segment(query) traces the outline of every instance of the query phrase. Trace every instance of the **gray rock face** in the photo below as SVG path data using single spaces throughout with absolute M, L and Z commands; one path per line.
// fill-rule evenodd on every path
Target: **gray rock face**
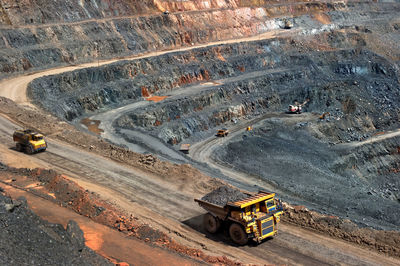
M 62 21 L 63 22 L 73 22 L 97 18 L 99 19 L 104 18 L 118 16 L 123 16 L 147 13 L 150 11 L 155 10 L 154 2 L 149 0 L 133 1 L 124 0 L 120 1 L 84 1 L 62 0 L 50 0 L 33 1 L 17 2 L 8 0 L 4 0 L 0 5 L 2 12 L 0 19 L 0 24 L 5 25 L 29 25 L 53 23 Z
M 160 10 L 168 9 L 178 11 L 183 7 L 167 1 L 159 1 L 159 6 L 155 6 L 153 1 L 115 1 L 111 4 L 107 1 L 47 1 L 28 1 L 23 4 L 8 0 L 0 3 L 0 77 L 10 76 L 27 71 L 34 71 L 47 68 L 111 58 L 139 54 L 144 52 L 190 46 L 194 44 L 250 36 L 283 27 L 283 17 L 287 16 L 288 10 L 265 5 L 257 10 L 247 1 L 240 1 L 240 8 L 232 1 L 213 1 L 213 8 L 220 6 L 226 8 L 221 10 L 206 10 L 196 0 L 190 5 L 199 9 L 188 16 L 179 13 L 166 15 Z M 371 29 L 360 24 L 369 18 L 375 19 L 377 12 L 385 13 L 389 22 L 392 16 L 396 17 L 400 9 L 397 3 L 324 3 L 303 4 L 296 17 L 292 18 L 296 27 L 301 26 L 305 35 L 318 31 L 322 32 L 332 28 L 348 27 L 355 24 L 356 29 L 364 33 L 370 33 Z M 332 19 L 332 24 L 323 26 L 308 15 L 301 14 L 324 10 Z M 394 22 L 390 39 L 394 46 L 398 45 L 398 25 Z M 359 72 L 364 70 L 358 68 L 346 70 Z M 386 27 L 379 32 L 388 31 Z M 241 17 L 236 14 L 247 14 Z M 361 41 L 355 45 L 363 45 Z
M 72 220 L 68 222 L 67 226 L 66 231 L 70 237 L 70 240 L 73 245 L 77 247 L 78 251 L 82 251 L 84 249 L 85 245 L 85 240 L 83 231 L 80 229 L 78 225 L 75 221 Z
M 29 209 L 24 199 L 18 199 L 18 201 L 13 201 L 0 193 L 0 264 L 3 265 L 114 265 L 85 246 L 84 241 L 83 234 L 76 223 L 71 220 L 66 231 L 62 225 L 52 224 L 42 220 Z
M 160 11 L 156 11 L 152 1 L 125 1 L 114 2 L 110 5 L 103 5 L 105 1 L 98 1 L 98 5 L 93 5 L 91 1 L 82 1 L 84 7 L 72 1 L 66 5 L 64 1 L 50 1 L 46 4 L 37 4 L 33 2 L 31 7 L 17 9 L 7 24 L 14 25 L 0 27 L 0 77 L 13 75 L 23 71 L 31 71 L 65 65 L 138 54 L 151 51 L 168 49 L 184 46 L 190 46 L 194 43 L 204 43 L 221 39 L 248 36 L 260 31 L 270 30 L 279 27 L 279 19 L 272 19 L 266 16 L 259 17 L 235 16 L 235 10 L 205 10 L 193 13 L 189 17 L 178 14 L 165 15 Z M 220 23 L 220 12 L 224 13 L 224 23 Z M 23 25 L 36 24 L 33 26 L 16 28 L 15 25 Z M 249 24 L 255 28 L 254 32 L 248 30 Z M 148 11 L 152 11 L 153 15 L 149 15 Z M 91 20 L 98 17 L 101 20 Z M 73 25 L 67 22 L 75 22 Z M 231 30 L 234 26 L 236 31 Z M 48 10 L 58 10 L 53 12 Z

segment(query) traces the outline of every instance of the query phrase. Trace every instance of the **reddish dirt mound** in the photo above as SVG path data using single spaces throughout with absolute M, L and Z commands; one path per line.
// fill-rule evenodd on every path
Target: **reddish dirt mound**
M 329 15 L 328 15 L 324 13 L 316 13 L 312 15 L 312 18 L 319 22 L 323 24 L 329 24 L 331 23 L 331 19 L 330 19 Z
M 160 231 L 154 229 L 148 225 L 142 224 L 132 215 L 128 215 L 119 211 L 113 206 L 101 200 L 97 195 L 86 190 L 64 176 L 57 173 L 56 171 L 37 168 L 32 170 L 28 169 L 24 169 L 8 168 L 7 171 L 2 171 L 3 180 L 8 179 L 8 184 L 20 189 L 33 193 L 49 200 L 55 201 L 59 205 L 72 209 L 79 214 L 90 218 L 94 221 L 101 224 L 106 225 L 125 233 L 129 236 L 135 237 L 151 244 L 210 263 L 216 263 L 226 265 L 242 265 L 240 263 L 230 260 L 224 256 L 220 257 L 209 256 L 200 250 L 184 246 L 176 242 Z
M 142 91 L 142 96 L 145 97 L 150 97 L 150 94 L 146 87 L 142 86 L 144 87 L 141 87 Z
M 97 120 L 90 120 L 89 118 L 85 118 L 80 121 L 80 123 L 86 126 L 89 131 L 98 135 L 100 135 L 103 131 L 103 130 L 99 128 L 101 121 Z

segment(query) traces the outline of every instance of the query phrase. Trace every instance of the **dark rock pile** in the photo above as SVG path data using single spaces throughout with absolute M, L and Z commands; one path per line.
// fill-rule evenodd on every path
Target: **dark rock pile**
M 105 259 L 97 254 L 86 246 L 83 233 L 75 221 L 70 221 L 65 230 L 61 224 L 52 224 L 42 220 L 29 209 L 24 198 L 16 200 L 12 200 L 0 193 L 0 265 L 114 265 Z
M 228 202 L 232 202 L 241 200 L 246 198 L 250 195 L 243 193 L 239 190 L 228 186 L 222 186 L 218 188 L 207 194 L 200 199 L 210 203 L 222 206 L 226 205 Z

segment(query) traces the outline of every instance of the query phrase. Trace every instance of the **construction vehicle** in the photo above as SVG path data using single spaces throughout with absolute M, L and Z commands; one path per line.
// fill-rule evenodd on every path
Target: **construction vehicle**
M 275 193 L 271 193 L 263 191 L 260 191 L 256 194 L 246 193 L 249 197 L 232 202 L 228 202 L 223 206 L 206 201 L 202 199 L 194 199 L 198 204 L 209 212 L 204 215 L 203 224 L 206 230 L 211 233 L 216 233 L 222 226 L 229 230 L 229 234 L 233 242 L 239 245 L 244 245 L 251 239 L 258 243 L 267 238 L 272 237 L 277 234 L 277 225 L 283 212 L 281 201 L 275 198 Z
M 320 115 L 319 119 L 323 120 L 323 118 L 324 120 L 326 116 L 330 116 L 330 113 L 329 112 L 325 112 L 321 115 Z
M 189 154 L 190 144 L 181 144 L 180 148 L 179 150 L 184 153 L 187 154 Z
M 14 132 L 13 137 L 13 141 L 16 142 L 16 149 L 19 151 L 24 151 L 29 154 L 33 154 L 33 153 L 41 151 L 45 151 L 47 147 L 47 144 L 45 140 L 43 135 L 32 130 L 27 129 L 29 130 L 18 130 Z
M 288 112 L 289 113 L 295 113 L 300 114 L 302 111 L 302 107 L 306 104 L 307 104 L 309 100 L 307 99 L 308 100 L 304 101 L 301 105 L 296 99 L 292 105 L 289 105 Z
M 293 21 L 288 19 L 285 19 L 284 22 L 284 29 L 291 29 L 294 25 L 293 26 Z
M 252 131 L 253 129 L 253 127 L 251 126 L 247 126 L 246 131 Z
M 216 136 L 219 137 L 223 137 L 227 136 L 229 132 L 228 129 L 224 128 L 220 129 L 217 131 L 217 132 Z

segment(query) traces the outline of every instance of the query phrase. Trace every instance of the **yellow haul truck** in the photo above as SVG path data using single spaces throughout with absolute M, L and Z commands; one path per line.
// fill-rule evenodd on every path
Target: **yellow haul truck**
M 33 154 L 33 153 L 41 151 L 45 151 L 47 147 L 47 144 L 42 134 L 35 132 L 31 130 L 18 130 L 14 132 L 13 137 L 14 142 L 16 142 L 16 149 L 19 151 L 25 151 L 29 154 Z
M 257 194 L 247 194 L 247 197 L 233 202 L 227 202 L 225 205 L 215 204 L 203 198 L 194 200 L 208 212 L 204 217 L 203 223 L 206 230 L 211 233 L 216 233 L 222 226 L 229 230 L 229 234 L 233 242 L 239 245 L 244 245 L 251 239 L 259 243 L 264 239 L 271 237 L 277 234 L 277 225 L 283 212 L 282 206 L 280 200 L 275 199 L 275 193 L 271 193 L 260 190 Z M 221 196 L 218 199 L 225 197 Z
M 229 130 L 226 128 L 221 128 L 223 129 L 219 129 L 216 134 L 217 137 L 224 137 L 228 135 L 229 134 Z

